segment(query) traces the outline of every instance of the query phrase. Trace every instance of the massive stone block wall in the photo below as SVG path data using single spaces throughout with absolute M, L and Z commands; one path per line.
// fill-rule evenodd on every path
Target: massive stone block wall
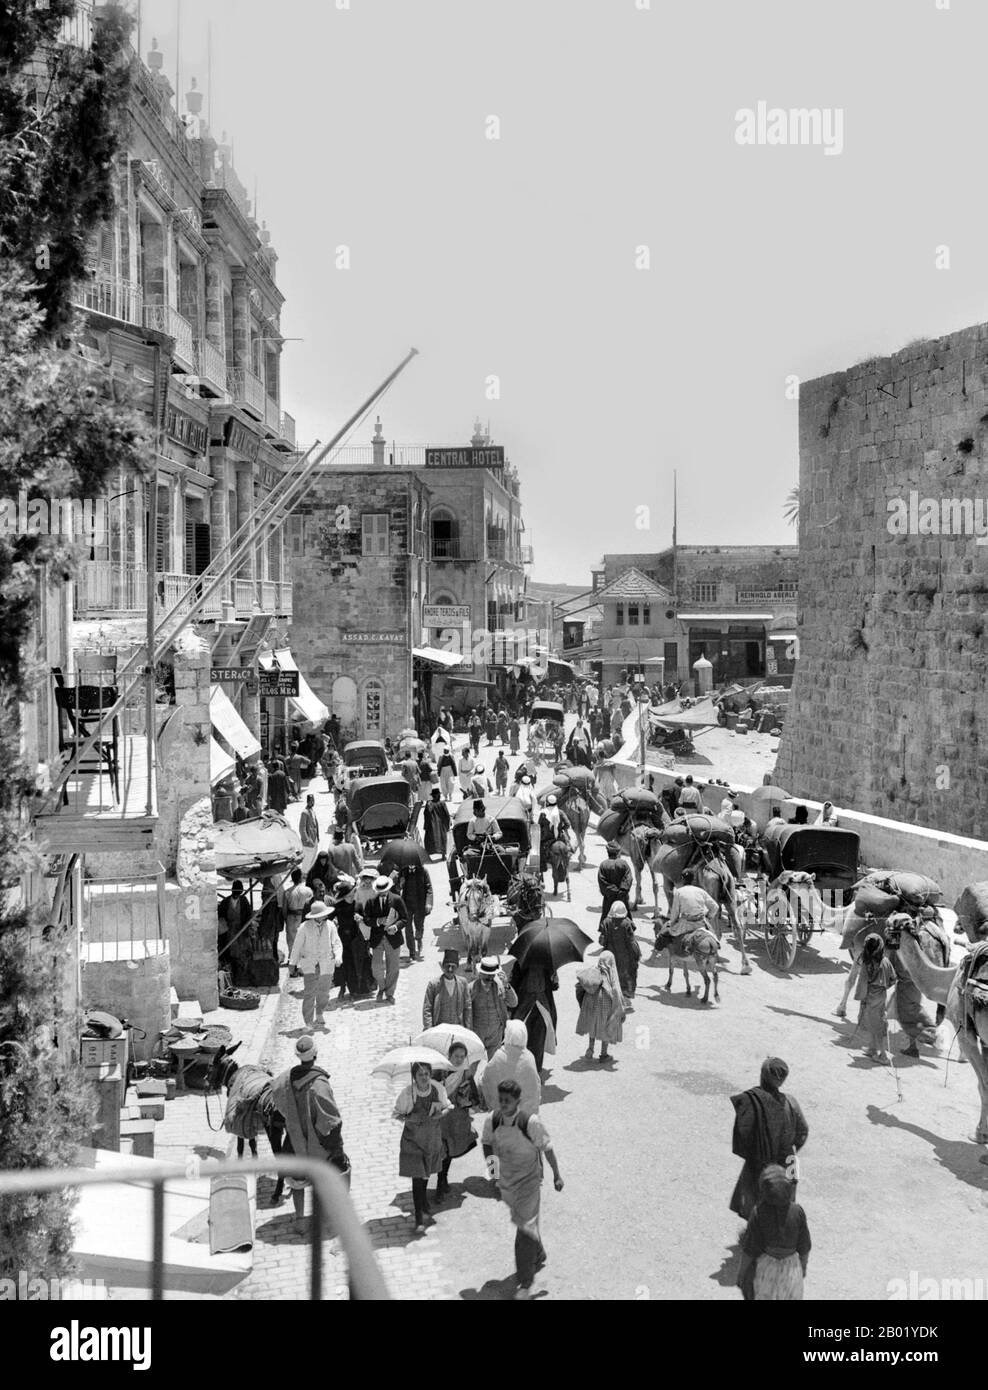
M 800 387 L 799 659 L 788 720 L 781 741 L 775 778 L 800 795 L 965 836 L 988 838 L 988 701 L 984 685 L 988 660 L 988 549 L 969 534 L 889 534 L 889 501 L 917 499 L 983 499 L 988 493 L 988 324 L 937 340 L 923 342 Z

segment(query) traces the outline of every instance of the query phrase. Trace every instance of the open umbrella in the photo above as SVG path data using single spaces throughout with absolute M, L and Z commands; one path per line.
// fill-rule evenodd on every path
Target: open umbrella
M 792 794 L 778 785 L 769 784 L 758 787 L 750 793 L 750 800 L 753 805 L 766 804 L 776 804 L 792 799 Z
M 448 1057 L 449 1050 L 456 1043 L 466 1047 L 468 1063 L 478 1062 L 486 1057 L 486 1047 L 480 1037 L 469 1029 L 461 1025 L 450 1023 L 435 1026 L 420 1033 L 413 1041 L 413 1046 L 430 1048 L 438 1051 Z
M 426 867 L 430 861 L 421 846 L 412 838 L 390 840 L 379 857 L 379 872 L 382 874 L 419 865 Z
M 563 965 L 582 960 L 587 947 L 592 944 L 591 938 L 569 919 L 561 918 L 539 918 L 523 927 L 509 948 L 509 953 L 517 959 L 520 968 L 537 965 L 554 972 Z
M 452 1070 L 452 1066 L 445 1055 L 433 1048 L 413 1045 L 407 1045 L 391 1049 L 372 1069 L 372 1075 L 381 1076 L 391 1080 L 409 1075 L 413 1064 L 419 1062 L 428 1063 L 434 1072 Z

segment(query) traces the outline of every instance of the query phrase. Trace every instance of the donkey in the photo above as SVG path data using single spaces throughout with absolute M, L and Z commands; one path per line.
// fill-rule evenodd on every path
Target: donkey
M 467 878 L 463 883 L 456 901 L 457 917 L 466 942 L 466 970 L 472 970 L 474 960 L 479 961 L 486 955 L 494 914 L 494 898 L 485 878 Z
M 284 1119 L 274 1105 L 271 1087 L 272 1074 L 255 1064 L 239 1065 L 232 1056 L 242 1045 L 241 1041 L 230 1047 L 221 1047 L 212 1060 L 208 1074 L 207 1092 L 226 1089 L 227 1101 L 222 1126 L 225 1131 L 237 1137 L 237 1158 L 243 1158 L 246 1141 L 252 1157 L 258 1158 L 257 1136 L 263 1129 L 275 1157 L 281 1154 L 286 1129 Z M 272 1205 L 278 1205 L 283 1199 L 285 1176 L 278 1174 Z

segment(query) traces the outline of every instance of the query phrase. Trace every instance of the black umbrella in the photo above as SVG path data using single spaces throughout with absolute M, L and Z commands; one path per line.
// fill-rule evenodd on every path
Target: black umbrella
M 391 840 L 380 855 L 378 867 L 381 874 L 388 873 L 396 869 L 405 869 L 419 865 L 426 867 L 429 861 L 420 845 L 413 839 L 407 838 Z
M 508 951 L 517 959 L 519 967 L 540 966 L 554 972 L 562 965 L 582 960 L 587 947 L 592 944 L 591 938 L 573 922 L 564 918 L 540 918 L 525 925 L 510 946 Z

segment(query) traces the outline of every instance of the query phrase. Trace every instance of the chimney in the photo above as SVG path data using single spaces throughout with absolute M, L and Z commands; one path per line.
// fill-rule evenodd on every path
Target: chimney
M 376 418 L 375 432 L 372 438 L 373 450 L 373 463 L 375 468 L 383 468 L 385 465 L 385 448 L 386 442 L 383 435 L 380 417 Z

